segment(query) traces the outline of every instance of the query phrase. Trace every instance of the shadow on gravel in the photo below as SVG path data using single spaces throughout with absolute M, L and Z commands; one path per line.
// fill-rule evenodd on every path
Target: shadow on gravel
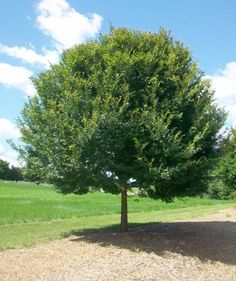
M 184 222 L 162 223 L 136 224 L 130 224 L 130 231 L 127 233 L 119 233 L 119 226 L 115 225 L 97 230 L 92 229 L 81 232 L 74 230 L 64 236 L 78 235 L 70 240 L 76 242 L 84 241 L 90 243 L 96 243 L 103 247 L 112 246 L 131 250 L 135 252 L 144 251 L 148 253 L 154 253 L 161 256 L 165 255 L 167 252 L 180 254 L 183 256 L 196 257 L 204 261 L 218 261 L 227 264 L 236 265 L 236 223 L 227 221 L 209 221 L 205 222 Z

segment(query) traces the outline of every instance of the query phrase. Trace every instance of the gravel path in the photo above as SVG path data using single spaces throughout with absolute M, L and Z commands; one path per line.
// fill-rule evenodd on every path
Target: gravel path
M 124 281 L 134 280 L 153 281 L 163 280 L 174 281 L 193 280 L 236 281 L 236 208 L 231 208 L 214 214 L 189 221 L 169 223 L 159 223 L 137 228 L 127 234 L 120 234 L 104 232 L 94 233 L 76 237 L 76 236 L 38 245 L 28 249 L 8 250 L 0 253 L 0 280 L 19 281 L 81 281 Z

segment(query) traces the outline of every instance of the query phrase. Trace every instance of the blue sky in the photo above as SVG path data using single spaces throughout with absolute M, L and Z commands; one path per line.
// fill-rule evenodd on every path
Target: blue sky
M 180 40 L 192 50 L 193 56 L 208 78 L 212 79 L 212 86 L 216 91 L 215 95 L 216 101 L 220 106 L 224 106 L 229 113 L 228 124 L 235 126 L 236 120 L 236 0 L 230 0 L 137 0 L 126 1 L 122 0 L 89 0 L 85 1 L 77 0 L 26 0 L 22 1 L 16 0 L 2 1 L 0 3 L 0 141 L 0 158 L 13 164 L 17 163 L 17 154 L 6 144 L 6 139 L 11 138 L 16 141 L 21 136 L 15 125 L 18 115 L 29 96 L 33 96 L 35 92 L 29 78 L 48 68 L 50 63 L 56 63 L 62 50 L 90 39 L 96 38 L 99 33 L 106 34 L 109 30 L 110 22 L 115 27 L 126 27 L 146 31 L 157 32 L 162 27 L 169 29 L 174 37 Z

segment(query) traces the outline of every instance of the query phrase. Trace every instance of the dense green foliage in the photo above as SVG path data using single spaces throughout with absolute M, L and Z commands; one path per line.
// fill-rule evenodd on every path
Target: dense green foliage
M 42 73 L 34 80 L 38 95 L 31 99 L 24 108 L 19 125 L 23 140 L 26 144 L 21 150 L 21 154 L 29 168 L 41 178 L 45 178 L 66 193 L 72 192 L 80 194 L 88 192 L 90 186 L 101 187 L 106 191 L 117 194 L 131 186 L 133 181 L 140 189 L 145 189 L 150 197 L 171 201 L 173 197 L 197 194 L 205 190 L 208 171 L 216 151 L 217 134 L 224 121 L 223 113 L 213 104 L 212 92 L 207 81 L 203 80 L 201 72 L 193 61 L 189 50 L 163 30 L 158 34 L 135 32 L 124 29 L 117 29 L 95 41 L 80 45 L 64 52 L 60 64 L 52 66 L 50 70 Z
M 221 156 L 218 163 L 215 168 L 213 174 L 215 178 L 211 184 L 209 190 L 209 194 L 211 198 L 236 198 L 236 129 L 232 129 L 228 137 L 226 138 L 222 144 L 221 150 Z
M 10 166 L 8 162 L 5 161 L 0 159 L 0 181 L 1 179 L 3 180 L 18 181 L 23 180 L 22 170 L 20 168 L 12 166 Z
M 163 30 L 158 34 L 135 32 L 124 29 L 117 29 L 106 36 L 102 36 L 96 41 L 77 46 L 70 50 L 64 52 L 60 64 L 41 74 L 34 81 L 38 95 L 30 100 L 24 109 L 19 124 L 23 141 L 27 144 L 20 150 L 31 175 L 41 178 L 45 178 L 65 193 L 73 192 L 79 194 L 87 193 L 91 186 L 116 194 L 122 193 L 122 202 L 121 231 L 127 231 L 127 189 L 134 184 L 150 197 L 170 202 L 174 197 L 199 194 L 206 189 L 208 173 L 217 149 L 218 132 L 224 122 L 224 115 L 213 103 L 213 95 L 208 82 L 202 78 L 202 74 L 193 61 L 189 50 Z
M 236 191 L 236 130 L 232 130 L 229 138 L 227 142 L 224 147 L 223 156 L 219 164 L 218 170 L 218 174 L 222 179 L 225 185 L 229 187 L 232 191 Z
M 213 176 L 212 180 L 210 182 L 209 180 L 209 185 L 208 189 L 206 193 L 206 197 L 213 199 L 230 199 L 229 193 L 230 195 L 229 189 L 222 181 L 219 177 Z

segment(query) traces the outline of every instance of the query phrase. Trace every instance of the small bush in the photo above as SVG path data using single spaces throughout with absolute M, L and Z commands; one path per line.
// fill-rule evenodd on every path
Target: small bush
M 213 180 L 210 184 L 207 193 L 208 197 L 212 199 L 229 199 L 230 191 L 229 189 L 221 180 L 217 179 L 218 180 Z
M 235 200 L 236 200 L 236 191 L 233 191 L 232 193 L 231 191 L 228 197 L 228 199 Z

